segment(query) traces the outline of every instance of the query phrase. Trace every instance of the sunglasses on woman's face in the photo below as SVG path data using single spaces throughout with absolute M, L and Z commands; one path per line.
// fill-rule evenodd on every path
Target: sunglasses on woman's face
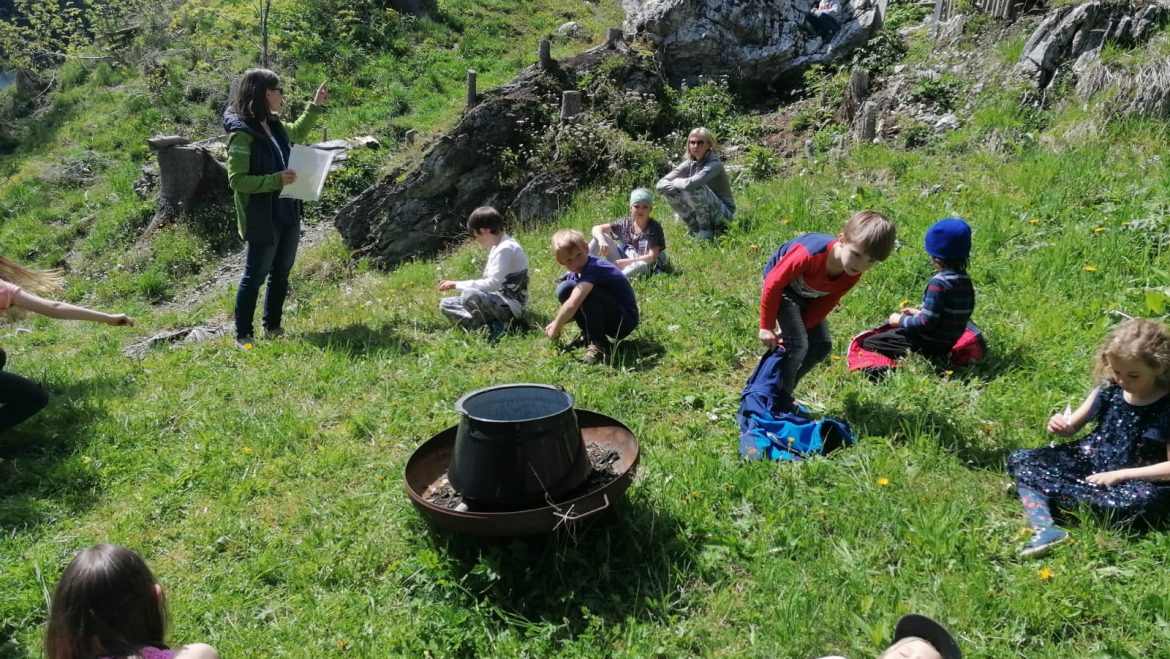
M 701 145 L 705 144 L 705 140 L 690 140 L 687 142 L 691 145 Z

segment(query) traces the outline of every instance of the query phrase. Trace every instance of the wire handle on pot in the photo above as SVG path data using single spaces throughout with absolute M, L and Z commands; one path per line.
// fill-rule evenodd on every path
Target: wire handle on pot
M 554 509 L 552 515 L 558 519 L 558 523 L 554 526 L 553 531 L 563 525 L 567 525 L 571 522 L 599 513 L 609 507 L 610 503 L 608 498 L 608 494 L 603 494 L 603 501 L 602 505 L 590 511 L 581 513 L 573 513 L 574 506 L 570 506 L 568 510 L 564 512 L 554 504 L 552 504 Z

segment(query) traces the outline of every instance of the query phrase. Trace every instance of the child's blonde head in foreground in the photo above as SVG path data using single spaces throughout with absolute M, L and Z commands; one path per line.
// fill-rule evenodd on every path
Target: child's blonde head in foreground
M 588 245 L 582 232 L 574 229 L 563 229 L 557 231 L 553 236 L 551 242 L 551 246 L 554 253 L 560 253 L 566 250 L 577 248 L 588 250 Z
M 1154 370 L 1156 384 L 1161 388 L 1170 389 L 1170 333 L 1163 324 L 1145 319 L 1134 318 L 1123 322 L 1114 329 L 1100 347 L 1095 358 L 1095 375 L 1104 379 L 1108 378 L 1113 374 L 1109 359 L 1122 359 L 1142 362 Z

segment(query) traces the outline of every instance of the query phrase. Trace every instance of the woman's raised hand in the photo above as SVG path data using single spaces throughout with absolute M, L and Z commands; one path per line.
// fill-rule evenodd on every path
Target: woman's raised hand
M 328 93 L 327 82 L 322 82 L 318 88 L 313 99 L 313 103 L 319 105 L 324 105 L 328 100 Z

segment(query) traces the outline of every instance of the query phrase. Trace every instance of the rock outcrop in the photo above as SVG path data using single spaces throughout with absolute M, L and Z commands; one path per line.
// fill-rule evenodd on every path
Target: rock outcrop
M 535 64 L 502 87 L 482 95 L 455 128 L 432 145 L 416 168 L 402 179 L 400 171 L 384 178 L 340 210 L 333 222 L 348 246 L 380 267 L 391 267 L 414 257 L 434 254 L 450 243 L 466 237 L 465 221 L 470 212 L 481 205 L 492 205 L 525 223 L 554 216 L 566 205 L 578 187 L 589 182 L 612 164 L 604 151 L 606 125 L 613 122 L 604 116 L 564 120 L 558 116 L 563 92 L 575 90 L 589 79 L 611 78 L 621 93 L 655 95 L 662 83 L 620 42 L 602 45 L 544 69 Z M 605 74 L 596 73 L 605 62 Z M 596 94 L 589 100 L 598 105 Z
M 727 77 L 742 85 L 770 84 L 813 64 L 826 62 L 865 43 L 881 23 L 879 9 L 870 0 L 842 3 L 841 27 L 827 42 L 800 27 L 814 2 L 795 0 L 622 0 L 627 16 L 625 28 L 627 34 L 651 42 L 670 82 L 692 84 L 704 77 Z
M 1033 80 L 1041 90 L 1049 86 L 1064 66 L 1077 74 L 1091 62 L 1097 60 L 1106 42 L 1112 42 L 1124 46 L 1132 46 L 1148 40 L 1167 20 L 1167 8 L 1159 4 L 1137 5 L 1108 3 L 1095 0 L 1078 5 L 1065 5 L 1052 10 L 1026 43 L 1018 64 L 1019 72 Z

